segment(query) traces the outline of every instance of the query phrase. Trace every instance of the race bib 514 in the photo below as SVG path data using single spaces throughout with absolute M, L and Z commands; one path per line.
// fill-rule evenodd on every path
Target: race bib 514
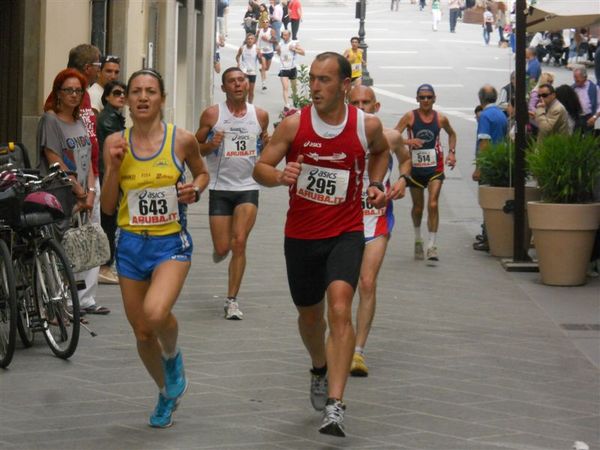
M 415 168 L 427 168 L 436 167 L 437 165 L 436 153 L 435 149 L 411 149 L 412 159 L 412 166 Z

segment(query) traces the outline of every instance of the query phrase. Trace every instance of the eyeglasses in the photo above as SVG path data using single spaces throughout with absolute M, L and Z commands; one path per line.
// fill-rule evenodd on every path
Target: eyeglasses
M 100 68 L 102 64 L 100 63 L 102 62 L 94 62 L 89 64 L 97 68 Z
M 119 56 L 111 55 L 107 55 L 103 58 L 103 62 L 106 63 L 113 63 L 120 64 L 120 58 Z
M 122 90 L 118 89 L 111 91 L 111 95 L 120 97 L 121 96 L 125 96 L 125 92 Z
M 67 95 L 71 95 L 75 94 L 78 96 L 82 95 L 84 91 L 83 89 L 79 88 L 72 88 L 68 87 L 70 88 L 64 88 L 58 89 L 63 92 Z
M 548 97 L 549 96 L 553 94 L 549 93 L 541 93 L 540 92 L 539 97 L 544 98 Z
M 422 100 L 432 100 L 434 97 L 432 95 L 426 96 L 421 95 L 417 97 L 419 98 L 417 99 Z

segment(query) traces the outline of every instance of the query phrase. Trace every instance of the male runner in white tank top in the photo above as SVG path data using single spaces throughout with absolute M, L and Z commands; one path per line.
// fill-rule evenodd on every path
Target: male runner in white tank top
M 267 129 L 269 120 L 267 112 L 246 102 L 248 80 L 240 68 L 230 67 L 222 73 L 222 89 L 226 95 L 226 101 L 209 107 L 202 113 L 196 137 L 200 145 L 200 153 L 205 156 L 210 176 L 209 191 L 209 221 L 214 248 L 213 261 L 217 263 L 225 259 L 231 249 L 232 256 L 229 266 L 229 275 L 227 299 L 224 306 L 226 318 L 230 320 L 241 320 L 243 315 L 239 308 L 237 298 L 246 264 L 246 242 L 256 220 L 258 204 L 259 185 L 255 182 L 252 176 L 253 169 L 261 149 L 268 139 Z
M 258 70 L 262 70 L 262 54 L 256 43 L 256 37 L 252 34 L 248 33 L 246 37 L 244 45 L 239 49 L 236 56 L 236 60 L 238 67 L 246 76 L 249 82 L 248 91 L 248 102 L 253 104 L 255 82 Z

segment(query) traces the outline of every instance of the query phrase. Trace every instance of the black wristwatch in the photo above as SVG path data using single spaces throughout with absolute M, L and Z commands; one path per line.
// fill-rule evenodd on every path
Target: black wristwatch
M 383 183 L 375 181 L 371 182 L 370 181 L 369 187 L 374 187 L 378 188 L 381 192 L 385 192 L 385 188 L 383 184 Z
M 405 179 L 406 183 L 408 183 L 409 179 L 409 177 L 405 174 L 400 174 L 399 179 L 403 179 L 401 178 Z
M 197 203 L 200 199 L 201 195 L 200 188 L 196 186 L 193 187 L 195 196 L 194 202 Z

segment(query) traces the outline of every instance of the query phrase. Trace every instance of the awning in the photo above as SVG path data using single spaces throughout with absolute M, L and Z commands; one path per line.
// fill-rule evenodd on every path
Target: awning
M 600 0 L 573 0 L 569 1 L 561 0 L 539 0 L 536 5 L 530 8 L 530 11 L 526 18 L 528 32 L 549 31 L 559 31 L 570 28 L 580 28 L 589 26 L 594 24 L 600 22 Z

